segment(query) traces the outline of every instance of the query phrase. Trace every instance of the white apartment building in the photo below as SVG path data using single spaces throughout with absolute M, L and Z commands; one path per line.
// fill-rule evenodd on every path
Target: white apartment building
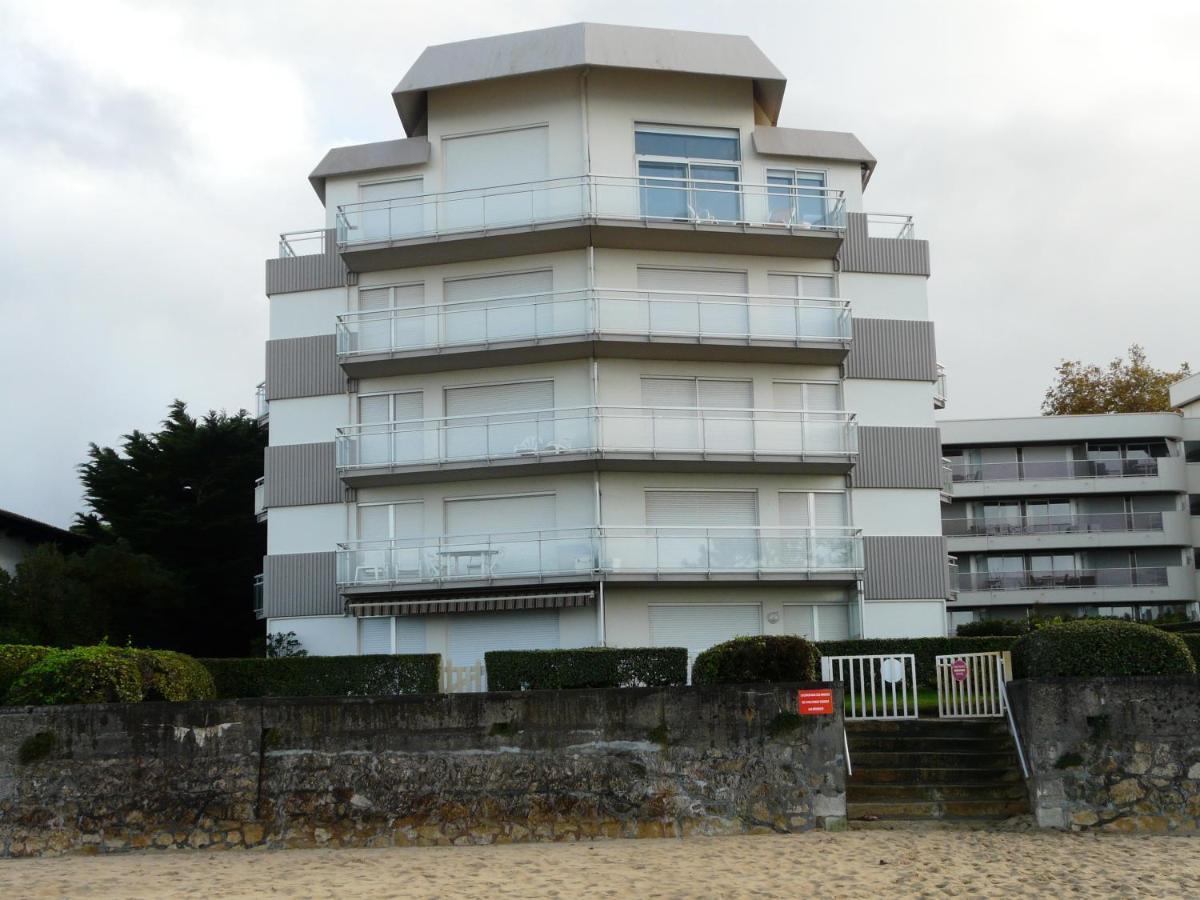
M 906 217 L 871 217 L 862 204 L 876 161 L 852 134 L 777 127 L 786 80 L 748 37 L 578 24 L 426 48 L 392 94 L 406 138 L 330 150 L 309 178 L 326 211 L 322 230 L 282 236 L 280 257 L 266 263 L 270 321 L 265 383 L 270 438 L 261 497 L 268 528 L 261 611 L 270 632 L 294 631 L 311 654 L 438 652 L 453 665 L 471 665 L 488 649 L 664 645 L 698 650 L 743 633 L 794 633 L 816 638 L 944 634 L 948 575 L 941 525 L 942 457 L 933 415 L 940 384 L 927 305 L 928 249 Z
M 1188 496 L 1200 492 L 1200 379 L 1193 377 L 1172 392 L 1172 402 L 1193 404 L 1186 412 L 1064 416 L 941 422 L 943 449 L 952 469 L 952 502 L 943 507 L 943 528 L 957 565 L 957 596 L 948 606 L 950 628 L 981 618 L 1021 618 L 1029 615 L 1116 616 L 1149 621 L 1168 613 L 1198 617 L 1194 553 L 1200 509 Z

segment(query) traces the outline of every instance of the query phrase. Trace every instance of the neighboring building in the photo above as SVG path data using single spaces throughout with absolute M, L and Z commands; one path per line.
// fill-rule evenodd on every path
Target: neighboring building
M 82 536 L 38 520 L 0 509 L 0 568 L 9 572 L 15 572 L 17 564 L 34 548 L 47 543 L 57 545 L 65 549 L 74 549 L 83 544 L 85 540 Z
M 950 629 L 975 619 L 1024 617 L 1028 615 L 1117 616 L 1151 621 L 1167 613 L 1197 616 L 1194 556 L 1197 504 L 1188 507 L 1188 481 L 1200 493 L 1200 465 L 1185 466 L 1185 451 L 1200 461 L 1200 419 L 1185 418 L 1172 412 L 949 421 L 940 422 L 944 453 L 952 466 L 952 502 L 943 508 L 943 529 L 958 567 L 958 596 L 948 605 Z M 1200 395 L 1200 381 L 1194 378 L 1192 401 Z M 1199 441 L 1184 444 L 1192 432 Z
M 487 649 L 595 645 L 687 645 L 693 652 L 740 633 L 798 633 L 816 638 L 943 634 L 948 578 L 940 515 L 942 476 L 934 407 L 940 387 L 926 297 L 928 249 L 906 218 L 864 215 L 861 197 L 876 162 L 854 135 L 776 127 L 786 79 L 747 37 L 580 24 L 427 48 L 392 94 L 408 138 L 330 150 L 309 178 L 326 211 L 324 230 L 282 236 L 280 257 L 266 263 L 270 318 L 265 388 L 270 414 L 262 504 L 269 526 L 262 609 L 269 631 L 294 631 L 312 654 L 438 651 L 452 664 L 474 664 Z

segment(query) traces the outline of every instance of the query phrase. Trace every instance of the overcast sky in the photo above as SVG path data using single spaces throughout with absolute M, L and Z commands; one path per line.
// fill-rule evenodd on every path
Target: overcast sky
M 76 472 L 90 441 L 111 445 L 132 428 L 154 429 L 175 397 L 193 410 L 249 408 L 262 373 L 267 321 L 262 269 L 279 232 L 320 226 L 322 210 L 305 177 L 328 147 L 404 136 L 389 93 L 425 45 L 583 20 L 749 34 L 789 79 L 780 125 L 854 131 L 880 160 L 866 197 L 868 211 L 914 213 L 919 236 L 932 241 L 931 300 L 953 417 L 1034 415 L 1060 357 L 1105 361 L 1140 341 L 1158 367 L 1199 362 L 1194 259 L 1200 248 L 1200 3 L 955 1 L 620 2 L 305 2 L 74 2 L 0 0 L 0 164 L 6 174 L 0 228 L 0 507 L 65 525 L 82 506 Z

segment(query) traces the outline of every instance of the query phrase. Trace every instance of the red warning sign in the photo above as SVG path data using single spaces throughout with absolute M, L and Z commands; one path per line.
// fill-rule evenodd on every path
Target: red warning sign
M 961 659 L 955 659 L 951 665 L 951 674 L 955 681 L 959 682 L 963 682 L 967 679 L 968 673 L 968 666 L 965 660 Z
M 833 698 L 833 691 L 829 689 L 802 689 L 798 691 L 797 704 L 799 715 L 830 715 L 834 713 Z

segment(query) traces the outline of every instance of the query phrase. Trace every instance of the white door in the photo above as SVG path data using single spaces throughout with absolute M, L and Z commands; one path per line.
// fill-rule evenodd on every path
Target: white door
M 741 636 L 753 636 L 761 633 L 761 606 L 757 604 L 697 604 L 691 605 L 665 605 L 651 604 L 648 609 L 650 645 L 657 647 L 684 647 L 688 650 L 689 674 L 696 655 L 714 645 Z
M 846 494 L 842 492 L 788 492 L 779 493 L 780 525 L 787 529 L 797 529 L 796 533 L 785 533 L 777 538 L 763 539 L 772 542 L 770 558 L 779 560 L 779 564 L 788 568 L 841 569 L 851 568 L 854 562 L 854 548 L 846 530 L 849 520 Z
M 356 555 L 355 581 L 388 580 L 412 581 L 420 577 L 421 538 L 424 533 L 424 509 L 421 500 L 398 503 L 361 504 L 357 509 L 357 534 L 360 542 L 365 542 Z
M 423 392 L 417 391 L 391 394 L 377 394 L 360 396 L 358 400 L 360 429 L 358 462 L 362 465 L 376 465 L 388 464 L 411 465 L 425 459 L 424 440 L 420 421 L 423 415 Z
M 783 628 L 786 633 L 799 635 L 813 641 L 844 640 L 849 639 L 849 609 L 845 604 L 783 604 Z
M 638 267 L 638 289 L 648 294 L 647 323 L 650 333 L 667 335 L 672 334 L 689 336 L 738 337 L 748 334 L 749 316 L 745 295 L 747 291 L 747 277 L 745 272 L 716 271 Z
M 770 449 L 783 452 L 815 454 L 826 453 L 844 453 L 849 450 L 846 428 L 838 412 L 842 409 L 840 384 L 825 382 L 774 382 L 773 387 L 774 408 L 782 413 L 778 418 L 762 421 L 758 430 L 763 443 Z
M 439 209 L 443 230 L 469 230 L 526 224 L 544 217 L 547 200 L 547 188 L 544 182 L 549 172 L 548 129 L 545 125 L 442 139 L 444 191 L 448 192 Z
M 440 570 L 448 577 L 539 575 L 558 566 L 557 552 L 559 543 L 551 532 L 555 529 L 556 497 L 552 494 L 538 494 L 449 500 L 445 502 L 446 533 L 449 537 L 441 549 Z
M 460 666 L 482 663 L 486 652 L 500 650 L 556 649 L 560 646 L 559 610 L 528 610 L 526 611 L 454 614 L 447 617 L 448 636 L 447 653 L 449 664 Z
M 818 339 L 841 336 L 838 319 L 841 310 L 832 305 L 800 301 L 830 299 L 835 296 L 833 275 L 781 274 L 770 274 L 768 278 L 768 291 L 771 296 L 781 299 L 756 311 L 755 325 L 756 333 L 780 339 L 793 339 L 803 337 Z
M 753 491 L 651 490 L 645 492 L 646 524 L 654 528 L 643 552 L 651 553 L 656 569 L 670 571 L 725 571 L 757 568 L 761 562 L 756 527 L 758 521 L 757 494 Z
M 635 432 L 629 437 L 646 439 L 650 449 L 698 452 L 747 452 L 753 450 L 753 386 L 750 380 L 644 377 L 641 381 L 642 401 L 650 421 L 644 423 L 630 422 L 629 427 Z M 637 434 L 649 427 L 649 435 Z
M 420 313 L 424 302 L 424 283 L 417 284 L 359 290 L 356 349 L 366 352 L 383 352 L 416 348 L 429 344 L 437 321 L 430 322 Z
M 444 300 L 447 305 L 444 312 L 446 341 L 453 344 L 466 344 L 531 339 L 553 333 L 559 328 L 553 306 L 553 270 L 534 271 L 448 280 L 443 283 Z M 581 309 L 575 309 L 574 314 L 582 321 Z M 561 327 L 566 328 L 568 324 L 565 315 Z
M 424 230 L 424 211 L 418 199 L 423 194 L 423 182 L 421 178 L 402 180 L 359 185 L 359 200 L 364 204 L 359 222 L 349 221 L 351 228 L 357 227 L 359 231 L 351 231 L 351 241 L 402 240 L 420 235 Z
M 554 439 L 554 380 L 541 380 L 450 388 L 445 390 L 445 405 L 447 418 L 446 451 L 448 459 L 466 459 L 534 455 L 550 449 Z

